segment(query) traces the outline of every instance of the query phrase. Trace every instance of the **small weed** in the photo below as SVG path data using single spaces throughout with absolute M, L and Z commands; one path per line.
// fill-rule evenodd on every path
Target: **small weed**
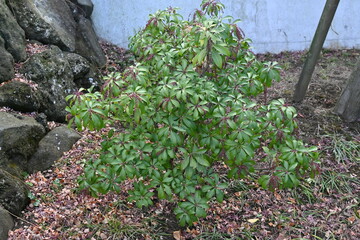
M 346 61 L 345 64 L 348 68 L 349 67 L 354 68 L 356 66 L 356 62 L 354 62 Z
M 105 233 L 109 237 L 106 239 L 112 240 L 125 239 L 129 240 L 148 239 L 163 239 L 163 238 L 166 234 L 159 233 L 154 230 L 150 229 L 144 224 L 139 223 L 137 224 L 126 224 L 121 221 L 117 219 L 110 219 L 108 223 L 107 224 L 103 224 L 100 226 L 98 231 L 101 232 Z
M 345 193 L 352 193 L 352 184 L 360 184 L 360 180 L 350 175 L 333 171 L 324 171 L 317 179 L 315 185 L 317 185 L 320 191 L 321 192 L 325 192 L 329 194 L 330 194 L 334 192 Z
M 56 193 L 60 192 L 63 188 L 63 184 L 62 184 L 60 179 L 56 178 L 53 182 L 53 184 L 51 188 L 55 193 Z
M 334 234 L 330 230 L 325 232 L 325 233 L 324 235 L 323 230 L 314 229 L 314 235 L 313 233 L 312 237 L 317 240 L 335 240 L 337 239 Z M 324 237 L 320 237 L 319 235 L 321 235 L 321 236 L 325 235 Z
M 203 231 L 193 239 L 196 240 L 223 240 L 242 239 L 259 239 L 253 235 L 250 231 L 244 229 L 241 233 L 237 233 L 236 235 L 216 231 L 216 227 L 215 229 L 214 227 L 212 231 Z
M 237 180 L 230 181 L 228 189 L 228 192 L 233 192 L 233 193 L 242 191 L 246 191 L 250 189 L 250 187 L 247 183 L 240 179 L 235 179 Z
M 218 232 L 214 229 L 217 229 L 215 228 L 212 230 L 214 231 L 208 232 L 205 231 L 200 234 L 193 239 L 195 240 L 224 240 L 233 239 L 229 234 L 225 233 Z
M 28 193 L 28 197 L 32 202 L 33 206 L 37 207 L 38 206 L 40 205 L 40 201 L 30 190 Z
M 308 203 L 312 204 L 312 203 L 316 202 L 316 196 L 314 195 L 313 186 L 314 180 L 309 178 L 309 179 L 306 180 L 306 183 L 301 184 L 296 188 L 292 190 L 291 191 L 292 197 L 296 199 L 298 201 L 302 203 Z
M 138 226 L 136 226 L 125 224 L 115 219 L 110 221 L 109 222 L 106 228 L 111 234 L 113 239 L 127 238 L 128 239 L 138 239 L 147 231 L 145 231 Z
M 318 76 L 319 74 L 320 79 L 327 80 L 329 80 L 328 71 L 326 68 L 327 67 L 323 67 L 319 65 Z
M 333 63 L 338 61 L 338 58 L 336 57 L 332 57 L 327 60 L 329 63 Z
M 326 136 L 331 139 L 331 143 L 332 143 L 330 147 L 331 148 L 337 162 L 345 164 L 351 162 L 356 162 L 360 163 L 360 144 L 354 140 L 346 140 L 344 136 L 333 134 L 335 135 L 330 135 Z
M 291 67 L 292 67 L 290 62 L 285 62 L 280 66 L 282 67 L 284 71 L 289 71 L 287 70 L 291 69 Z

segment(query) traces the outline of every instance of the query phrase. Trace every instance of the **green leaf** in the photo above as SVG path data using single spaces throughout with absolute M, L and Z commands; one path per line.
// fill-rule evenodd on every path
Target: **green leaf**
M 295 175 L 291 174 L 289 175 L 291 180 L 294 185 L 295 186 L 297 186 L 301 183 L 300 182 Z
M 91 181 L 95 175 L 95 171 L 93 170 L 89 170 L 85 169 L 85 177 L 87 181 Z
M 231 56 L 231 52 L 230 51 L 227 47 L 219 45 L 214 45 L 214 48 L 220 53 L 227 56 Z
M 221 203 L 222 202 L 223 202 L 224 197 L 224 193 L 220 190 L 216 190 L 216 200 Z
M 198 163 L 203 166 L 208 167 L 210 166 L 210 163 L 203 157 L 205 156 L 201 156 L 202 155 L 198 156 L 195 156 L 195 158 L 197 162 Z
M 227 122 L 230 127 L 230 128 L 234 130 L 235 129 L 237 129 L 237 126 L 235 122 L 229 119 L 228 121 L 227 119 Z
M 108 138 L 112 138 L 113 136 L 115 131 L 113 130 L 115 129 L 110 129 L 110 131 L 108 133 Z
M 103 126 L 103 122 L 101 118 L 97 115 L 96 114 L 92 114 L 91 117 L 91 121 L 92 121 L 95 128 L 96 129 L 101 129 Z
M 289 169 L 289 171 L 294 171 L 298 165 L 298 163 L 294 163 L 294 165 L 293 163 Z
M 140 123 L 141 113 L 140 109 L 136 109 L 134 113 L 134 120 L 136 123 Z
M 213 62 L 215 63 L 218 68 L 222 68 L 223 61 L 221 56 L 220 56 L 218 52 L 214 51 L 212 51 L 211 54 Z
M 254 150 L 250 147 L 252 146 L 246 145 L 245 146 L 244 144 L 243 149 L 246 153 L 248 156 L 252 157 L 254 154 Z
M 215 189 L 211 188 L 213 189 L 209 189 L 206 193 L 206 197 L 209 199 L 211 199 L 215 194 Z
M 201 62 L 203 62 L 207 52 L 205 47 L 204 49 L 203 49 L 193 58 L 192 62 L 194 65 L 201 64 L 203 63 Z
M 194 168 L 193 169 L 197 168 L 197 162 L 194 158 L 190 158 L 190 167 Z
M 167 150 L 166 151 L 168 156 L 173 159 L 174 157 L 175 159 L 175 151 L 174 153 L 173 149 L 169 149 Z
M 265 175 L 261 176 L 258 180 L 259 184 L 265 189 L 267 189 L 269 184 L 270 178 L 270 176 L 268 175 Z
M 228 187 L 228 183 L 220 183 L 222 184 L 218 184 L 217 187 L 219 189 L 226 189 Z
M 318 150 L 319 149 L 315 146 L 312 146 L 307 148 L 307 152 L 314 152 Z
M 206 210 L 205 209 L 201 207 L 197 207 L 195 211 L 196 216 L 199 217 L 204 217 L 208 214 L 206 214 Z
M 182 160 L 181 165 L 181 170 L 185 170 L 189 165 L 190 161 L 190 158 L 188 157 L 186 157 Z
M 271 69 L 269 72 L 269 79 L 277 81 L 281 80 L 280 79 L 280 75 L 279 71 L 275 70 L 276 69 Z
M 175 145 L 179 145 L 181 143 L 181 139 L 179 135 L 172 131 L 170 133 L 170 139 L 171 143 Z
M 179 126 L 175 126 L 171 127 L 178 131 L 181 132 L 186 132 L 186 129 L 183 128 Z
M 290 169 L 289 168 L 289 164 L 288 161 L 284 161 L 283 165 L 286 170 Z
M 165 199 L 166 197 L 166 195 L 162 186 L 161 186 L 156 190 L 158 191 L 158 195 L 159 199 Z
M 213 188 L 213 187 L 214 186 L 206 185 L 202 187 L 202 191 L 205 193 L 209 191 L 209 190 Z

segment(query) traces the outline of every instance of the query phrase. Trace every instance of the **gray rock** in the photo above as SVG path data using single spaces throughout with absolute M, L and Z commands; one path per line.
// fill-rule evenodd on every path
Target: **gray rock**
M 22 179 L 24 175 L 23 174 L 25 169 L 23 169 L 19 166 L 11 161 L 7 155 L 2 151 L 0 151 L 0 169 L 2 169 L 15 176 L 21 179 Z
M 13 219 L 6 209 L 5 211 L 5 209 L 1 205 L 0 208 L 0 240 L 7 240 L 8 238 L 8 232 L 14 227 L 14 223 Z
M 15 170 L 20 169 L 24 172 L 26 170 L 28 159 L 36 152 L 39 142 L 45 135 L 45 128 L 34 119 L 30 117 L 17 115 L 4 112 L 0 112 L 0 166 L 5 166 Z
M 83 78 L 88 74 L 91 68 L 91 66 L 88 60 L 81 56 L 75 53 L 65 53 L 64 55 L 65 57 L 68 61 L 70 65 L 74 78 L 74 80 L 79 80 L 77 79 Z
M 23 0 L 21 1 L 8 1 L 8 4 L 13 11 L 19 25 L 25 30 L 26 37 L 32 40 L 37 40 L 43 43 L 56 45 L 65 51 L 76 52 L 99 67 L 105 65 L 106 59 L 104 54 L 99 44 L 97 36 L 93 28 L 90 20 L 85 17 L 91 12 L 91 1 L 79 1 L 82 3 L 74 5 L 74 1 L 64 0 Z M 82 11 L 78 11 L 76 6 L 80 8 L 86 9 L 87 14 L 81 14 Z
M 0 83 L 12 79 L 14 76 L 14 67 L 13 69 L 14 60 L 12 56 L 4 47 L 4 40 L 3 40 L 0 35 L 0 78 Z
M 43 43 L 57 45 L 62 49 L 68 51 L 75 51 L 75 35 L 76 24 L 71 11 L 65 0 L 23 0 L 21 1 L 8 1 L 8 4 L 13 11 L 18 23 L 25 31 L 26 37 L 33 40 L 37 40 Z
M 76 22 L 78 22 L 80 17 L 81 16 L 90 19 L 93 11 L 93 5 L 91 1 L 80 1 L 80 3 L 78 3 L 78 0 L 68 0 L 67 3 L 73 14 L 73 16 Z
M 81 78 L 79 78 L 75 80 L 75 84 L 80 88 L 82 87 L 83 88 L 88 89 L 92 87 L 95 87 L 93 88 L 95 91 L 99 91 L 104 82 L 103 81 L 102 79 L 98 77 L 98 70 L 91 68 L 88 74 Z
M 38 91 L 33 88 L 28 84 L 23 82 L 15 81 L 10 82 L 6 83 L 0 87 L 0 106 L 7 107 L 17 111 L 26 112 L 36 112 L 40 110 L 44 99 L 40 91 Z
M 0 0 L 0 35 L 5 41 L 5 47 L 9 53 L 13 56 L 16 62 L 22 61 L 26 59 L 25 42 L 25 34 L 22 28 L 18 24 L 15 18 L 6 4 L 4 0 Z
M 77 0 L 77 4 L 80 8 L 84 14 L 85 17 L 90 19 L 91 15 L 93 11 L 94 5 L 91 0 Z
M 35 154 L 33 155 L 28 163 L 28 172 L 31 173 L 37 171 L 42 171 L 47 169 L 51 167 L 55 161 L 59 159 L 62 155 L 66 151 L 70 150 L 74 143 L 82 137 L 73 130 L 65 126 L 61 126 L 63 127 L 58 127 L 49 132 L 39 143 L 39 147 Z
M 38 113 L 37 115 L 36 113 L 35 120 L 43 126 L 46 130 L 47 132 L 49 129 L 47 123 L 47 116 L 43 113 Z
M 19 216 L 22 210 L 26 207 L 29 202 L 28 193 L 28 187 L 23 181 L 4 170 L 0 168 L 0 204 L 7 210 L 11 213 Z
M 73 17 L 76 23 L 78 20 L 79 16 L 84 15 L 84 13 L 77 4 L 77 0 L 68 0 L 67 3 L 72 13 Z
M 51 46 L 49 49 L 34 55 L 26 62 L 21 70 L 27 77 L 29 79 L 37 83 L 44 96 L 43 111 L 50 120 L 61 122 L 64 122 L 66 114 L 65 108 L 67 104 L 65 100 L 65 97 L 75 91 L 76 87 L 75 83 L 73 81 L 73 72 L 68 61 L 64 56 L 63 52 L 57 46 Z
M 77 27 L 76 44 L 76 52 L 94 64 L 98 67 L 103 67 L 106 63 L 106 58 L 104 54 L 99 43 L 98 38 L 93 28 L 90 20 L 84 17 L 80 16 Z
M 86 59 L 83 57 L 77 54 L 73 53 L 66 53 L 65 56 L 69 63 L 73 73 L 74 77 L 74 81 L 77 87 L 79 88 L 83 88 L 87 89 L 91 87 L 95 87 L 95 90 L 99 90 L 101 85 L 103 84 L 103 82 L 98 76 L 98 69 Z

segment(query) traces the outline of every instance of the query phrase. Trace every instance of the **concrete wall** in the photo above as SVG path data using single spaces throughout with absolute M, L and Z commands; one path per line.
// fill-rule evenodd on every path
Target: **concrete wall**
M 253 47 L 255 52 L 278 52 L 288 50 L 303 50 L 309 48 L 313 36 L 322 12 L 326 0 L 230 0 L 222 0 L 226 7 L 224 15 L 230 15 L 237 19 L 243 20 L 238 25 L 242 28 L 247 38 L 253 39 Z M 92 18 L 94 22 L 95 29 L 100 37 L 122 47 L 127 47 L 128 39 L 135 31 L 145 26 L 149 14 L 154 13 L 159 9 L 165 9 L 170 6 L 181 8 L 180 13 L 187 19 L 194 10 L 200 6 L 201 0 L 136 0 L 132 1 L 126 0 L 92 0 L 95 6 Z M 325 43 L 325 47 L 334 48 L 360 48 L 360 1 L 356 0 L 349 0 L 345 1 L 341 1 Z

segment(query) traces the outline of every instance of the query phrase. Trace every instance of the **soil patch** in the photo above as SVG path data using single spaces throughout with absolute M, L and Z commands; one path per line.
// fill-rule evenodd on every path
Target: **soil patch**
M 285 98 L 287 103 L 293 105 L 298 111 L 298 115 L 299 127 L 305 139 L 331 133 L 336 133 L 343 134 L 347 136 L 356 137 L 359 135 L 360 127 L 360 123 L 344 123 L 338 116 L 333 113 L 333 109 L 355 66 L 356 61 L 360 54 L 360 50 L 356 49 L 332 50 L 325 49 L 322 52 L 315 69 L 304 101 L 300 104 L 294 104 L 292 98 L 294 91 L 295 85 L 298 81 L 306 56 L 306 52 L 285 52 L 278 54 L 272 54 L 258 55 L 258 58 L 269 61 L 277 61 L 282 67 L 281 76 L 281 81 L 274 84 L 269 91 L 269 97 L 274 99 L 281 98 Z

